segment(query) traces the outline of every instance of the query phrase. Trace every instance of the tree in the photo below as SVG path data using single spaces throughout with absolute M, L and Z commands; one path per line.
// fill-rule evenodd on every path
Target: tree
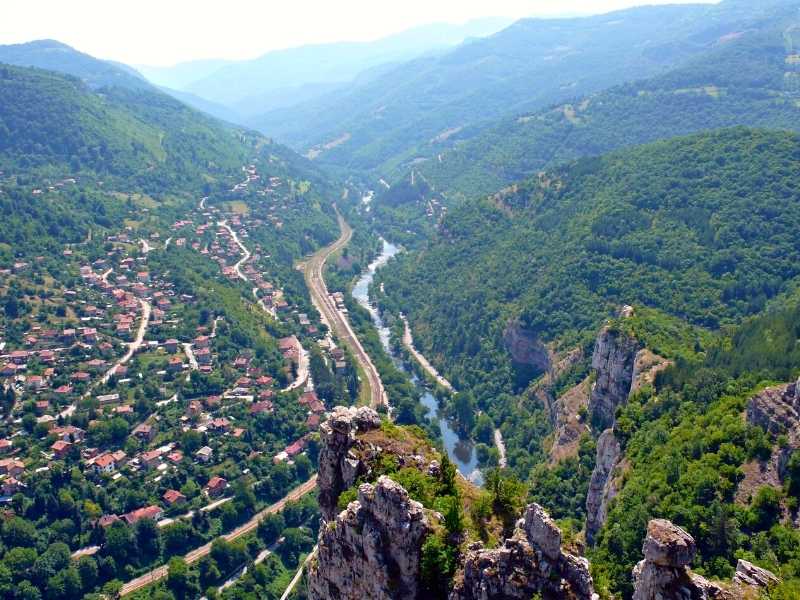
M 106 531 L 106 536 L 105 551 L 119 563 L 123 564 L 127 563 L 128 557 L 136 554 L 135 539 L 133 534 L 129 526 L 121 521 L 118 521 L 111 524 Z
M 82 586 L 84 590 L 89 590 L 93 589 L 97 581 L 99 571 L 97 564 L 94 558 L 90 556 L 82 556 L 77 562 L 76 566 L 81 580 Z
M 490 446 L 493 442 L 494 434 L 494 424 L 491 418 L 485 413 L 481 413 L 478 418 L 473 432 L 473 436 L 476 440 Z
M 285 527 L 284 517 L 279 513 L 270 513 L 258 524 L 258 536 L 263 540 L 265 544 L 270 545 L 276 541 Z
M 161 551 L 161 541 L 159 529 L 155 521 L 149 518 L 145 518 L 137 521 L 135 526 L 136 534 L 136 539 L 139 551 L 143 553 L 147 556 L 157 556 Z
M 455 417 L 459 432 L 463 434 L 467 434 L 471 432 L 475 425 L 475 415 L 477 408 L 474 396 L 469 392 L 457 392 L 454 397 L 453 402 Z
M 3 540 L 8 547 L 30 547 L 35 546 L 37 535 L 34 525 L 28 521 L 18 516 L 14 516 L 3 524 L 1 531 Z
M 168 568 L 167 585 L 177 598 L 193 597 L 195 592 L 199 591 L 199 587 L 193 580 L 188 566 L 183 558 L 178 557 L 174 557 L 169 561 Z

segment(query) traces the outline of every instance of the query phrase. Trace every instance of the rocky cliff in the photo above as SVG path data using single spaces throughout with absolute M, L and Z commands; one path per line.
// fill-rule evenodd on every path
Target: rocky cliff
M 366 463 L 356 455 L 357 433 L 380 428 L 380 419 L 376 412 L 371 409 L 363 407 L 358 409 L 341 407 L 336 407 L 326 422 L 321 425 L 320 430 L 321 445 L 318 462 L 319 505 L 324 518 L 329 521 L 335 517 L 338 497 L 345 490 L 354 485 L 359 476 L 364 475 L 367 469 Z
M 600 331 L 596 341 L 591 364 L 596 374 L 596 380 L 592 389 L 589 401 L 589 410 L 593 427 L 600 432 L 613 425 L 617 408 L 627 402 L 633 380 L 635 359 L 640 348 L 638 340 L 615 328 L 607 326 Z
M 596 461 L 589 485 L 586 502 L 587 517 L 586 524 L 586 539 L 588 543 L 593 544 L 597 534 L 607 518 L 609 504 L 618 493 L 618 479 L 613 475 L 621 459 L 621 447 L 612 429 L 608 429 L 602 433 L 597 442 Z
M 546 512 L 537 503 L 527 507 L 524 517 L 518 521 L 514 534 L 497 549 L 484 549 L 479 542 L 471 546 L 464 560 L 463 576 L 459 578 L 448 600 L 528 600 L 536 594 L 559 600 L 590 600 L 597 597 L 594 591 L 588 563 L 586 559 L 564 551 L 561 546 L 561 532 Z
M 375 485 L 365 483 L 359 487 L 357 500 L 353 502 L 333 520 L 327 523 L 320 532 L 317 556 L 310 566 L 308 574 L 309 596 L 316 599 L 361 600 L 366 598 L 379 600 L 419 598 L 418 586 L 422 543 L 431 530 L 428 517 L 421 504 L 410 499 L 405 488 L 383 475 Z
M 695 540 L 683 529 L 666 520 L 654 519 L 649 522 L 646 536 L 643 546 L 644 559 L 637 564 L 633 571 L 634 585 L 633 600 L 741 600 L 758 596 L 759 591 L 778 581 L 775 575 L 744 560 L 738 562 L 734 579 L 729 585 L 710 581 L 699 575 L 692 573 L 690 566 L 696 554 Z
M 781 487 L 785 476 L 788 461 L 794 451 L 800 449 L 800 381 L 794 383 L 768 388 L 753 396 L 747 403 L 746 418 L 748 424 L 761 428 L 769 434 L 773 441 L 773 449 L 769 458 L 765 460 L 753 460 L 743 465 L 742 469 L 745 475 L 737 488 L 736 501 L 745 504 L 749 502 L 753 493 L 763 486 Z M 776 439 L 780 436 L 785 436 L 785 443 L 779 446 Z

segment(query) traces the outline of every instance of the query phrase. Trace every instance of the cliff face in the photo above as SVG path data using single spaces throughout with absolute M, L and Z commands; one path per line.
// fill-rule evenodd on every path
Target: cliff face
M 472 546 L 465 558 L 463 576 L 456 584 L 448 600 L 527 600 L 539 592 L 546 598 L 562 600 L 590 600 L 595 597 L 588 560 L 563 551 L 561 547 L 561 532 L 546 512 L 538 504 L 531 504 L 527 509 L 523 518 L 518 521 L 514 535 L 496 549 L 483 549 L 479 543 Z
M 634 338 L 606 326 L 597 337 L 591 365 L 597 376 L 590 395 L 589 408 L 592 424 L 600 432 L 612 426 L 617 408 L 627 402 L 633 380 L 635 359 L 640 348 L 639 342 Z
M 329 521 L 335 517 L 337 500 L 341 492 L 353 486 L 359 476 L 363 475 L 368 467 L 355 455 L 354 448 L 357 442 L 356 435 L 380 427 L 380 419 L 376 412 L 366 407 L 358 408 L 336 407 L 327 421 L 320 426 L 321 446 L 319 456 L 318 478 L 320 507 L 324 518 Z
M 769 388 L 758 393 L 747 402 L 746 417 L 748 424 L 759 427 L 768 433 L 775 443 L 779 436 L 785 436 L 787 443 L 780 448 L 776 443 L 770 456 L 767 460 L 754 460 L 743 465 L 744 477 L 737 489 L 736 500 L 741 503 L 748 503 L 753 493 L 762 486 L 781 487 L 785 476 L 788 461 L 794 451 L 800 449 L 800 382 Z
M 621 449 L 612 429 L 608 429 L 602 433 L 597 442 L 597 450 L 595 467 L 590 480 L 586 503 L 587 514 L 586 529 L 586 538 L 588 543 L 593 544 L 597 534 L 607 518 L 609 502 L 618 494 L 617 480 L 613 475 L 620 460 Z
M 383 475 L 375 485 L 364 484 L 359 487 L 358 500 L 353 502 L 332 521 L 326 524 L 319 534 L 317 559 L 310 564 L 308 576 L 310 598 L 320 599 L 357 600 L 368 598 L 376 600 L 419 598 L 418 585 L 422 542 L 430 531 L 430 526 L 422 505 L 410 499 L 405 489 Z
M 592 424 L 602 432 L 598 439 L 595 465 L 587 492 L 586 505 L 587 512 L 586 531 L 587 542 L 594 543 L 596 535 L 606 520 L 608 505 L 618 491 L 615 482 L 614 473 L 620 461 L 621 449 L 613 430 L 617 408 L 627 403 L 635 377 L 640 378 L 644 362 L 636 360 L 640 353 L 640 345 L 637 339 L 605 326 L 598 335 L 591 363 L 597 377 L 589 398 L 589 408 Z M 633 314 L 628 310 L 625 315 Z

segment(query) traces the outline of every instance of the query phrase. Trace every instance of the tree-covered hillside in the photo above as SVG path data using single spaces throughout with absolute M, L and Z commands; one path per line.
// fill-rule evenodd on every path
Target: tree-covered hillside
M 434 199 L 446 206 L 452 206 L 465 199 L 491 193 L 540 170 L 584 156 L 598 155 L 620 148 L 716 128 L 746 126 L 798 130 L 800 107 L 797 95 L 800 73 L 791 61 L 797 41 L 786 35 L 786 28 L 796 19 L 777 13 L 757 27 L 721 41 L 710 51 L 669 73 L 650 79 L 621 85 L 594 95 L 583 97 L 537 112 L 519 115 L 501 121 L 476 135 L 474 129 L 454 136 L 451 150 L 442 152 L 441 157 L 413 166 L 415 185 L 411 186 L 408 172 L 388 190 L 378 195 L 375 204 L 376 218 L 387 231 L 404 231 L 412 222 L 415 231 L 428 230 L 435 221 L 424 216 L 430 200 Z
M 488 38 L 467 43 L 446 54 L 416 60 L 306 104 L 274 111 L 252 124 L 301 150 L 316 149 L 319 161 L 357 169 L 373 169 L 385 174 L 398 167 L 416 163 L 419 159 L 436 157 L 461 129 L 487 124 L 490 120 L 534 110 L 624 82 L 663 73 L 712 48 L 720 39 L 753 28 L 764 14 L 772 14 L 774 4 L 788 6 L 786 1 L 749 3 L 728 0 L 717 5 L 693 5 L 642 7 L 588 18 L 543 20 L 525 19 Z
M 121 226 L 125 214 L 132 209 L 159 209 L 158 218 L 178 218 L 185 202 L 194 206 L 202 195 L 228 192 L 243 179 L 242 167 L 258 159 L 264 177 L 281 177 L 300 183 L 314 205 L 329 212 L 325 219 L 332 235 L 336 230 L 329 201 L 334 193 L 330 183 L 308 160 L 254 132 L 235 128 L 208 117 L 155 90 L 108 87 L 96 91 L 75 78 L 50 71 L 0 64 L 0 204 L 9 217 L 0 223 L 0 256 L 47 250 L 58 254 L 65 244 L 84 240 L 91 230 Z M 316 216 L 309 213 L 309 223 Z
M 622 303 L 645 305 L 712 329 L 762 310 L 770 299 L 786 291 L 800 274 L 798 237 L 800 190 L 796 177 L 800 159 L 800 139 L 795 134 L 735 129 L 692 136 L 622 151 L 604 157 L 584 159 L 532 179 L 490 199 L 469 202 L 445 218 L 438 239 L 425 251 L 403 255 L 378 275 L 386 290 L 385 305 L 409 315 L 416 339 L 426 354 L 444 367 L 454 386 L 478 388 L 485 399 L 512 388 L 515 375 L 502 337 L 509 323 L 518 319 L 526 332 L 539 340 L 567 348 L 579 341 Z

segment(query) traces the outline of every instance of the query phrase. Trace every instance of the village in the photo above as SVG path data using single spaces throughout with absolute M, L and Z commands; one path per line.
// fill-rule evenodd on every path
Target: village
M 151 520 L 162 530 L 180 521 L 195 523 L 198 514 L 221 515 L 222 525 L 206 525 L 203 540 L 237 522 L 230 514 L 234 500 L 253 491 L 257 499 L 248 512 L 279 497 L 313 474 L 317 443 L 314 434 L 324 420 L 334 398 L 321 399 L 315 391 L 310 358 L 313 350 L 333 379 L 355 371 L 344 350 L 338 347 L 308 300 L 284 289 L 282 279 L 290 281 L 295 267 L 276 260 L 296 185 L 271 176 L 263 183 L 254 164 L 243 168 L 245 179 L 232 188 L 221 203 L 202 198 L 192 210 L 167 228 L 131 227 L 95 240 L 88 249 L 69 247 L 63 250 L 64 275 L 61 281 L 38 272 L 36 261 L 20 261 L 2 270 L 6 286 L 33 292 L 22 300 L 45 295 L 33 282 L 45 282 L 46 302 L 0 329 L 0 378 L 3 404 L 0 431 L 0 503 L 17 505 L 42 492 L 40 484 L 55 473 L 79 472 L 82 487 L 93 490 L 69 543 L 75 557 L 96 555 L 104 547 L 108 528 Z M 207 274 L 226 295 L 224 303 L 206 289 L 192 289 L 180 269 Z M 253 329 L 259 330 L 259 343 L 252 343 Z

